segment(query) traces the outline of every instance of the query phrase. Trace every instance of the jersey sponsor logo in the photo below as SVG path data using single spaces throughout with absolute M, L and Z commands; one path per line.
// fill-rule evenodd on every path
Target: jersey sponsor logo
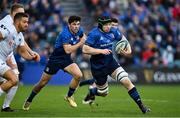
M 113 44 L 113 42 L 110 43 L 102 44 L 101 43 L 100 47 L 106 47 L 114 45 Z

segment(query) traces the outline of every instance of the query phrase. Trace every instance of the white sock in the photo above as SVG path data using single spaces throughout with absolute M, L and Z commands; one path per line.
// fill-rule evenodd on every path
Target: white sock
M 4 93 L 5 93 L 1 88 L 0 86 L 0 96 Z
M 11 102 L 13 99 L 16 93 L 18 86 L 18 85 L 14 86 L 8 91 L 8 92 L 5 97 L 4 102 L 2 108 L 5 108 L 10 106 Z

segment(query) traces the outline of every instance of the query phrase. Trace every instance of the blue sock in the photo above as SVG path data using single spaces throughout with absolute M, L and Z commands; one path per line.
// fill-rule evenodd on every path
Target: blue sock
M 69 87 L 69 90 L 67 96 L 70 97 L 73 95 L 76 89 Z
M 79 86 L 89 85 L 93 84 L 95 80 L 93 79 L 88 79 L 90 80 L 85 80 L 80 82 Z
M 33 98 L 38 94 L 35 92 L 33 90 L 27 100 L 28 102 L 32 102 Z
M 142 103 L 142 102 L 139 94 L 136 88 L 134 86 L 132 89 L 128 91 L 128 92 L 131 97 L 138 105 L 139 107 Z

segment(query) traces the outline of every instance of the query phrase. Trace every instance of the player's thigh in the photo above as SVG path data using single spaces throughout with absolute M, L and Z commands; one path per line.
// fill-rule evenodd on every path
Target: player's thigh
M 80 69 L 76 63 L 73 63 L 68 66 L 64 68 L 64 70 L 71 74 L 73 77 L 81 78 L 82 77 L 82 73 Z
M 62 65 L 56 62 L 52 62 L 54 61 L 49 60 L 46 65 L 44 69 L 44 73 L 48 74 L 49 75 L 53 75 L 57 73 L 61 67 L 60 65 Z
M 15 84 L 13 85 L 17 84 L 18 80 L 16 74 L 10 69 L 6 71 L 3 76 L 7 81 L 11 81 L 13 83 L 11 84 Z
M 106 84 L 107 82 L 107 76 L 98 76 L 100 77 L 95 77 L 96 79 L 95 83 L 100 86 L 102 86 Z
M 128 78 L 128 74 L 121 66 L 117 68 L 111 75 L 111 77 L 117 81 L 121 81 L 120 82 L 124 79 Z
M 8 55 L 6 62 L 8 66 L 12 68 L 13 69 L 17 69 L 18 68 L 17 65 L 15 58 L 13 53 L 10 53 L 12 54 Z
M 91 69 L 92 75 L 95 80 L 95 83 L 100 86 L 104 85 L 107 81 L 108 72 L 104 71 L 106 70 L 100 69 L 102 70 Z
M 128 89 L 128 90 L 134 87 L 134 86 L 128 76 L 128 73 L 121 67 L 117 68 L 112 74 L 111 77 L 116 80 L 116 81 L 121 83 L 124 87 Z
M 6 62 L 0 59 L 0 76 L 3 77 L 5 76 L 5 73 L 9 70 L 11 70 L 9 66 L 6 64 Z M 5 77 L 5 79 L 6 79 L 6 78 Z

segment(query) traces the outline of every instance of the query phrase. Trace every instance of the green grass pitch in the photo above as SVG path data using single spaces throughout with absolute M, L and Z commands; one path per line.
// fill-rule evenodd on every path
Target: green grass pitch
M 78 108 L 72 108 L 65 102 L 63 98 L 66 93 L 68 89 L 68 86 L 46 86 L 34 100 L 29 111 L 24 111 L 21 109 L 25 99 L 29 94 L 33 86 L 20 86 L 17 93 L 11 106 L 12 108 L 16 109 L 16 112 L 8 113 L 0 112 L 0 117 L 57 117 L 180 117 L 180 86 L 178 85 L 139 85 L 137 87 L 141 95 L 141 97 L 145 104 L 150 107 L 152 111 L 147 114 L 142 114 L 134 102 L 129 96 L 126 91 L 122 86 L 114 85 L 110 85 L 110 91 L 108 96 L 104 98 L 102 97 L 97 97 L 96 102 L 99 106 L 93 105 L 94 106 L 85 105 L 81 104 L 82 99 L 83 99 L 87 92 L 87 86 L 79 88 L 75 94 L 75 99 L 78 105 Z M 0 96 L 0 104 L 2 105 L 3 100 L 4 96 Z

